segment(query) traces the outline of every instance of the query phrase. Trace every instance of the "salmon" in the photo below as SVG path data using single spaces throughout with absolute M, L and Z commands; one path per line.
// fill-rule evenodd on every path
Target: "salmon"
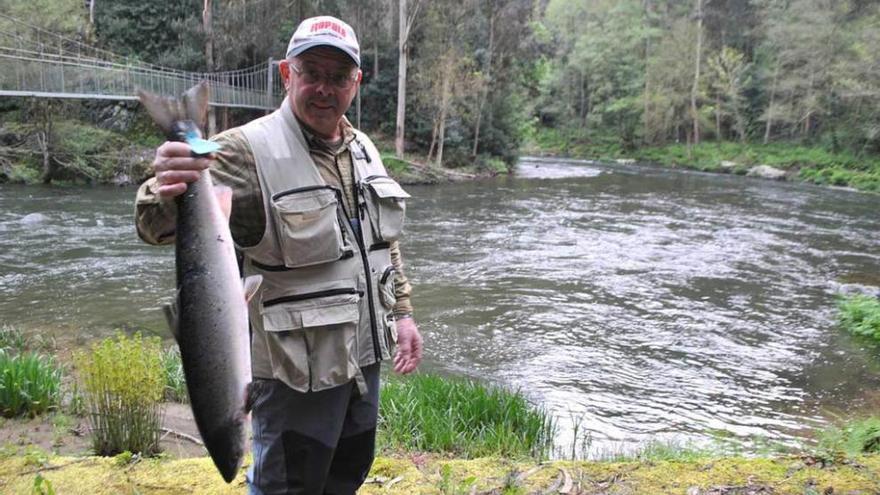
M 175 248 L 177 287 L 176 304 L 167 314 L 179 347 L 194 419 L 209 455 L 225 481 L 230 483 L 239 472 L 246 447 L 247 396 L 251 370 L 247 305 L 227 216 L 222 211 L 208 170 L 204 170 L 196 182 L 190 183 L 186 192 L 177 197 L 177 218 Z M 180 98 L 170 98 L 139 91 L 138 96 L 152 118 L 171 140 L 189 142 L 195 155 L 206 154 L 217 150 L 216 145 L 203 139 L 201 131 L 206 121 L 208 105 L 208 85 L 203 82 L 186 91 Z

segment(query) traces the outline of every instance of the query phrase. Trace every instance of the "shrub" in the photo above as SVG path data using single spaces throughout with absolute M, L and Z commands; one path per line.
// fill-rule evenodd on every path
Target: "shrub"
M 50 357 L 34 353 L 14 354 L 4 349 L 0 349 L 0 413 L 5 417 L 12 417 L 22 415 L 36 416 L 56 407 L 60 401 L 60 387 L 62 371 Z
M 93 448 L 98 455 L 112 456 L 127 451 L 149 455 L 158 454 L 161 423 L 161 411 L 160 404 L 165 386 L 162 366 L 160 342 L 158 338 L 144 338 L 138 333 L 129 338 L 120 333 L 115 338 L 108 338 L 92 346 L 91 352 L 77 354 L 76 361 L 82 375 L 83 387 L 93 433 Z
M 838 319 L 842 327 L 854 334 L 880 340 L 880 302 L 877 298 L 865 295 L 855 295 L 838 300 Z
M 162 351 L 161 359 L 164 377 L 164 399 L 168 401 L 184 403 L 188 403 L 188 394 L 179 348 L 176 346 L 171 346 Z
M 395 378 L 383 387 L 380 398 L 379 442 L 384 448 L 447 453 L 468 458 L 494 455 L 506 457 L 544 457 L 549 453 L 555 432 L 555 425 L 548 413 L 542 409 L 531 406 L 520 393 L 483 385 L 469 380 L 448 379 L 433 375 L 420 374 L 406 379 Z

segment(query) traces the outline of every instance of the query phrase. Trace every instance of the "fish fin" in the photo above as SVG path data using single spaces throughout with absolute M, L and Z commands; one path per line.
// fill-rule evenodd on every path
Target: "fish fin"
M 181 97 L 185 111 L 185 116 L 182 120 L 193 120 L 205 136 L 207 135 L 206 131 L 207 125 L 209 101 L 209 87 L 207 81 L 203 80 L 183 93 Z
M 263 392 L 266 381 L 264 380 L 256 380 L 247 384 L 245 390 L 244 407 L 242 412 L 246 415 L 251 412 L 255 403 Z
M 202 81 L 186 91 L 178 98 L 160 96 L 140 89 L 136 90 L 138 97 L 151 117 L 167 136 L 179 139 L 182 136 L 176 136 L 175 123 L 189 120 L 193 122 L 204 132 L 207 121 L 209 98 L 209 87 L 207 81 Z
M 177 298 L 173 302 L 163 305 L 163 311 L 172 334 L 176 341 L 179 341 L 179 329 L 178 306 Z
M 243 282 L 244 286 L 244 292 L 246 301 L 249 303 L 256 294 L 258 290 L 262 283 L 263 279 L 262 275 L 252 275 L 245 278 Z
M 138 89 L 137 92 L 139 99 L 151 117 L 166 135 L 172 135 L 174 123 L 183 118 L 178 99 L 165 97 L 151 93 Z

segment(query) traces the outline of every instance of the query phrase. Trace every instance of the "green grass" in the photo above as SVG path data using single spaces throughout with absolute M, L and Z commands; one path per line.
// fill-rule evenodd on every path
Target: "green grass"
M 853 334 L 868 337 L 880 341 L 880 299 L 865 295 L 857 295 L 838 299 L 838 321 L 842 327 Z
M 5 417 L 12 417 L 25 415 L 34 416 L 44 413 L 57 407 L 60 402 L 60 391 L 62 371 L 50 357 L 35 353 L 17 354 L 4 349 L 0 349 L 0 414 Z
M 161 354 L 161 360 L 164 377 L 164 400 L 173 402 L 188 403 L 188 394 L 179 348 L 175 345 L 163 350 Z
M 873 453 L 880 453 L 880 417 L 876 416 L 863 419 L 853 420 L 841 426 L 832 426 L 818 433 L 818 444 L 815 450 L 816 457 L 830 461 L 856 457 L 862 454 Z
M 720 444 L 714 446 L 702 447 L 689 443 L 683 443 L 673 440 L 651 440 L 633 451 L 620 451 L 610 450 L 598 453 L 598 458 L 603 461 L 616 462 L 641 461 L 645 462 L 666 461 L 680 461 L 687 462 L 721 455 L 724 449 Z
M 508 457 L 544 457 L 549 453 L 555 432 L 555 424 L 547 412 L 528 403 L 522 394 L 500 388 L 487 386 L 470 380 L 450 379 L 428 374 L 420 374 L 406 378 L 393 378 L 382 388 L 380 400 L 379 444 L 384 450 L 397 451 L 435 452 L 470 458 L 494 455 Z
M 75 359 L 82 376 L 84 393 L 88 406 L 93 438 L 93 448 L 98 455 L 112 456 L 127 451 L 149 456 L 159 452 L 159 437 L 161 425 L 161 411 L 160 402 L 163 398 L 165 383 L 161 357 L 161 346 L 158 338 L 143 338 L 139 333 L 129 338 L 120 333 L 115 338 L 109 338 L 93 345 L 90 352 L 79 353 Z
M 591 134 L 579 129 L 554 129 L 540 128 L 531 133 L 529 146 L 524 151 L 528 153 L 547 153 L 598 160 L 613 160 L 619 158 L 632 158 L 639 161 L 706 171 L 721 171 L 721 161 L 735 162 L 737 166 L 728 172 L 743 174 L 751 167 L 762 164 L 796 172 L 798 180 L 823 185 L 847 186 L 865 191 L 880 192 L 880 158 L 870 155 L 860 155 L 847 151 L 833 152 L 819 146 L 804 146 L 799 144 L 778 142 L 768 144 L 729 142 L 704 142 L 699 145 L 689 147 L 685 144 L 674 144 L 625 150 L 620 146 L 616 136 Z
M 399 159 L 392 154 L 386 154 L 384 153 L 381 155 L 381 159 L 388 172 L 392 174 L 405 172 L 409 169 L 409 165 L 407 161 Z

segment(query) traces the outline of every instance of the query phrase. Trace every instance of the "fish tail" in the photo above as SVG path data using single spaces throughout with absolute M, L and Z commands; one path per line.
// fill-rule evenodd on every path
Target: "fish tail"
M 169 138 L 178 138 L 176 134 L 178 122 L 191 121 L 204 133 L 207 122 L 209 98 L 209 87 L 207 81 L 202 81 L 186 91 L 178 98 L 161 96 L 139 89 L 137 91 L 138 97 L 151 117 Z

